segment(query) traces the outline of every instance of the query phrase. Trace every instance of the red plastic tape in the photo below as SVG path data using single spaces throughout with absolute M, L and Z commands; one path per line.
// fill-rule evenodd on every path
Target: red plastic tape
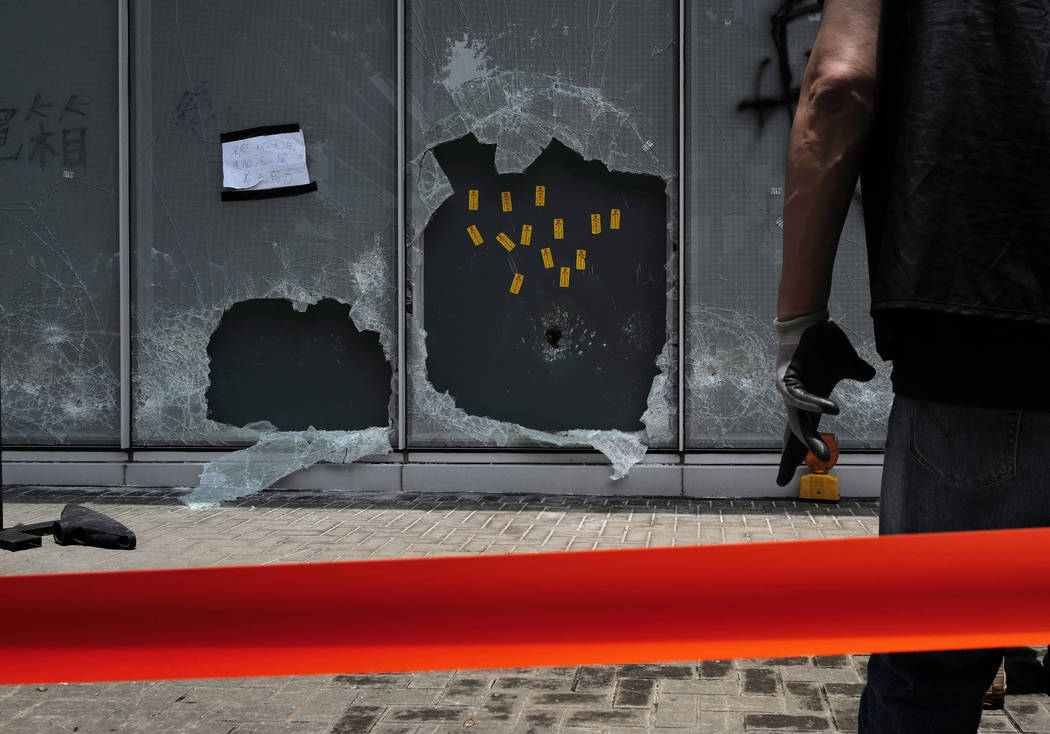
M 1050 528 L 758 544 L 278 565 L 0 577 L 0 684 L 388 672 L 453 669 L 532 667 L 836 654 L 1045 644 L 1050 638 Z

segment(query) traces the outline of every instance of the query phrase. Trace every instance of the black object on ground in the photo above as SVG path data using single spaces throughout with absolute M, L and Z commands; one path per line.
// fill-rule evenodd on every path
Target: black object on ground
M 121 523 L 101 513 L 77 504 L 70 504 L 63 508 L 60 519 L 53 524 L 56 543 L 60 545 L 81 545 L 111 549 L 125 549 L 130 550 L 136 548 L 136 535 Z
M 54 522 L 42 522 L 25 525 L 20 525 L 0 531 L 0 549 L 12 551 L 24 550 L 41 546 L 43 535 L 52 534 L 54 526 Z

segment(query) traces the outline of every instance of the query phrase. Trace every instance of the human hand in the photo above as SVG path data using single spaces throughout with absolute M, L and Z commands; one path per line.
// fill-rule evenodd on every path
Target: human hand
M 775 320 L 778 342 L 776 373 L 776 386 L 784 401 L 788 418 L 777 481 L 778 486 L 785 486 L 791 481 L 795 469 L 805 458 L 808 451 L 812 451 L 820 460 L 828 460 L 831 450 L 820 437 L 818 430 L 821 414 L 837 415 L 840 411 L 838 404 L 829 397 L 837 383 L 846 378 L 866 382 L 874 377 L 875 369 L 858 355 L 846 335 L 825 310 L 785 321 Z

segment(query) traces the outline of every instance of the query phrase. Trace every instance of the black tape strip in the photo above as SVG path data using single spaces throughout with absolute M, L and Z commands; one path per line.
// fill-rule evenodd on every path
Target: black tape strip
M 293 124 L 273 125 L 263 126 L 237 131 L 220 134 L 220 143 L 226 143 L 258 136 L 289 133 L 299 132 L 301 129 L 298 123 Z
M 262 199 L 302 194 L 307 192 L 316 191 L 318 187 L 316 182 L 309 182 L 311 183 L 301 185 L 275 188 L 258 190 L 225 190 L 221 192 L 221 201 L 236 201 L 256 199 Z

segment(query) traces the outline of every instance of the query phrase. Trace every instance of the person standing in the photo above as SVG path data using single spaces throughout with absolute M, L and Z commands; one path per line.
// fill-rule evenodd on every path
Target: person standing
M 821 415 L 840 412 L 830 392 L 842 379 L 869 380 L 875 370 L 861 359 L 829 313 L 828 301 L 838 240 L 858 178 L 861 183 L 876 350 L 892 364 L 893 401 L 887 429 L 880 506 L 880 534 L 1050 526 L 1050 186 L 1042 180 L 1050 168 L 1050 0 L 825 0 L 821 25 L 806 70 L 789 143 L 785 188 L 782 268 L 775 324 L 778 341 L 776 383 L 789 417 L 777 483 L 787 484 L 809 449 L 823 459 L 829 451 L 817 433 Z M 983 698 L 1003 658 L 1003 649 L 872 654 L 859 712 L 859 733 L 976 732 Z

